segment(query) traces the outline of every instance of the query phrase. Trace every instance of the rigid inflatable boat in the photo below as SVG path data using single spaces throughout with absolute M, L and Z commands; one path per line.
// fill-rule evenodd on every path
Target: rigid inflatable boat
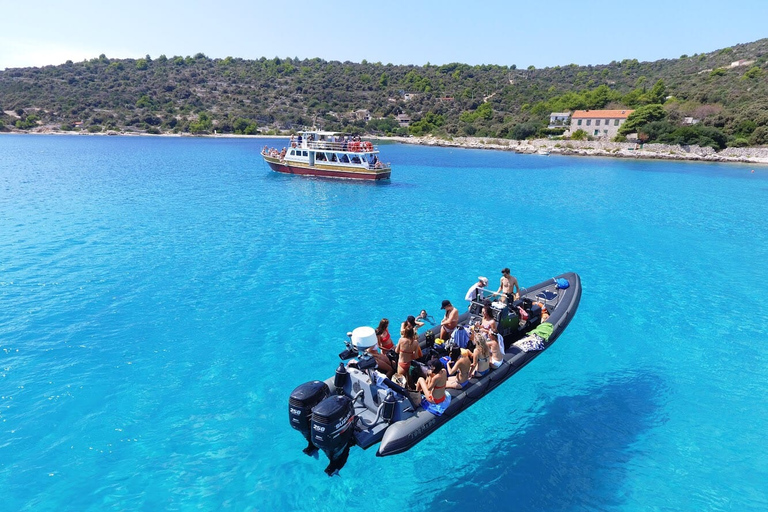
M 492 300 L 491 293 L 481 288 L 467 311 L 459 316 L 459 327 L 473 324 L 481 318 L 483 305 L 490 305 L 497 324 L 498 333 L 503 336 L 504 362 L 481 378 L 471 378 L 468 386 L 462 390 L 446 389 L 447 399 L 442 407 L 433 408 L 422 396 L 399 385 L 377 370 L 377 361 L 367 351 L 378 343 L 374 330 L 369 327 L 358 328 L 348 334 L 347 350 L 340 354 L 342 360 L 334 376 L 324 381 L 311 381 L 298 386 L 289 397 L 289 418 L 291 426 L 302 433 L 307 442 L 304 452 L 311 455 L 321 448 L 331 462 L 325 470 L 330 476 L 342 468 L 353 444 L 365 449 L 379 443 L 377 456 L 387 456 L 405 452 L 516 373 L 553 344 L 570 322 L 578 307 L 581 295 L 581 282 L 577 273 L 566 273 L 531 287 L 521 289 L 517 299 L 508 296 L 506 303 Z M 441 333 L 438 325 L 419 336 L 425 358 L 440 356 L 439 346 L 434 346 L 434 339 Z M 544 324 L 551 324 L 551 334 L 543 338 L 529 333 L 536 333 L 542 325 L 542 314 L 548 314 Z M 524 344 L 533 339 L 535 348 Z

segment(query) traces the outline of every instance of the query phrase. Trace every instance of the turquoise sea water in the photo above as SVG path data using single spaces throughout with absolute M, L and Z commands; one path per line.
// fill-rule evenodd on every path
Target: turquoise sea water
M 392 145 L 381 147 L 394 168 L 391 184 L 336 182 L 269 173 L 258 154 L 265 141 L 155 138 L 0 136 L 0 510 L 83 510 L 478 510 L 492 506 L 518 510 L 764 510 L 768 508 L 768 347 L 766 343 L 768 262 L 768 169 L 753 166 L 515 155 L 511 153 Z M 327 461 L 302 455 L 304 439 L 287 424 L 287 398 L 300 382 L 332 375 L 346 331 L 389 317 L 394 323 L 424 307 L 437 317 L 442 298 L 459 301 L 478 275 L 488 275 L 494 286 L 506 265 L 525 287 L 567 270 L 580 273 L 584 289 L 580 309 L 568 329 L 547 353 L 411 451 L 384 459 L 355 448 L 340 476 L 329 478 L 322 472 Z

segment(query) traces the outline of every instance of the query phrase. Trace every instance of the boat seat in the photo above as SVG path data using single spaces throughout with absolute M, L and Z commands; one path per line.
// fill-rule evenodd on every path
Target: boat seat
M 482 397 L 486 391 L 490 381 L 489 380 L 492 370 L 489 374 L 484 377 L 480 378 L 476 378 L 474 377 L 470 379 L 470 385 L 464 390 L 469 398 L 476 399 Z
M 554 291 L 549 290 L 545 290 L 541 292 L 535 296 L 542 301 L 541 302 L 551 301 L 555 299 L 558 295 L 558 293 Z
M 505 363 L 498 368 L 494 369 L 490 372 L 489 377 L 488 377 L 490 381 L 495 382 L 502 380 L 509 372 L 511 370 L 511 366 L 505 358 Z
M 450 394 L 451 398 L 451 402 L 449 406 L 450 410 L 456 412 L 460 411 L 468 405 L 469 401 L 466 399 L 467 395 L 466 390 L 446 389 L 446 393 Z
M 528 354 L 524 352 L 520 351 L 520 352 L 514 355 L 508 362 L 511 366 L 515 367 L 519 367 L 520 365 L 526 361 Z

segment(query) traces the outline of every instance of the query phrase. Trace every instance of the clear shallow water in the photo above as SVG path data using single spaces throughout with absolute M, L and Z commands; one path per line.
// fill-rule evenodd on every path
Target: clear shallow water
M 395 168 L 390 185 L 304 179 L 270 173 L 257 154 L 265 141 L 196 139 L 2 136 L 0 142 L 0 493 L 6 510 L 339 510 L 364 505 L 377 510 L 475 509 L 502 505 L 519 510 L 759 510 L 768 509 L 768 401 L 768 350 L 765 332 L 768 309 L 760 284 L 768 279 L 768 170 L 749 166 L 512 155 L 508 153 L 392 145 L 382 147 Z M 554 347 L 510 381 L 406 454 L 378 460 L 374 451 L 354 450 L 340 477 L 325 477 L 325 462 L 302 455 L 303 439 L 287 423 L 287 396 L 300 382 L 332 374 L 346 330 L 387 317 L 396 322 L 424 307 L 436 317 L 443 297 L 459 301 L 479 273 L 496 280 L 507 265 L 525 286 L 565 271 L 579 271 L 585 289 L 578 314 Z

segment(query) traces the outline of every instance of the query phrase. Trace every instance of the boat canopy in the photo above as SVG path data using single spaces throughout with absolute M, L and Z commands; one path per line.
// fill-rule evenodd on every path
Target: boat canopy
M 315 130 L 303 130 L 298 132 L 302 137 L 306 139 L 310 135 L 314 135 L 313 139 L 321 141 L 330 139 L 330 137 L 339 137 L 344 135 L 340 132 L 338 132 Z

